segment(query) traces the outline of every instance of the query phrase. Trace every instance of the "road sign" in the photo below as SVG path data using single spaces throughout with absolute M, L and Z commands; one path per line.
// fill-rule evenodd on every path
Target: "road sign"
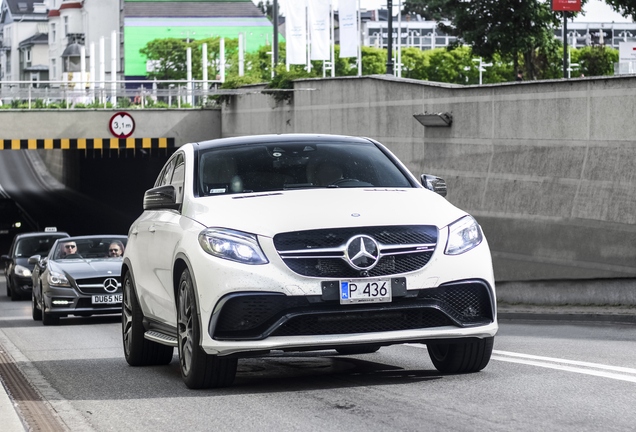
M 119 112 L 112 116 L 109 123 L 110 132 L 117 138 L 126 138 L 130 137 L 133 133 L 135 128 L 135 124 L 134 120 L 131 115 L 125 112 Z
M 552 11 L 581 11 L 581 0 L 552 0 Z

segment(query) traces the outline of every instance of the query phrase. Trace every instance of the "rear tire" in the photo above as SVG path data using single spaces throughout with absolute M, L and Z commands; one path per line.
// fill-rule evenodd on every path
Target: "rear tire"
M 37 303 L 35 297 L 35 293 L 33 290 L 31 298 L 32 313 L 32 316 L 33 320 L 37 321 L 41 321 L 42 319 L 42 311 L 38 308 Z
M 198 309 L 196 303 L 193 284 L 189 270 L 185 269 L 181 275 L 178 288 L 177 318 L 179 359 L 183 381 L 187 387 L 193 389 L 225 387 L 231 385 L 235 378 L 237 366 L 237 359 L 206 354 L 199 344 L 201 333 Z
M 339 354 L 346 355 L 368 354 L 377 352 L 381 347 L 378 345 L 362 344 L 364 345 L 357 345 L 344 347 L 336 348 L 336 350 Z
M 485 368 L 489 361 L 492 353 L 494 342 L 494 337 L 490 337 L 474 341 L 452 344 L 439 344 L 431 343 L 427 344 L 429 355 L 434 365 L 438 371 L 449 374 L 456 373 L 466 373 L 477 372 Z
M 172 360 L 174 351 L 173 347 L 164 345 L 148 340 L 144 338 L 145 329 L 143 325 L 143 313 L 137 299 L 134 283 L 130 272 L 127 272 L 124 277 L 124 283 L 122 309 L 122 334 L 124 353 L 127 363 L 132 366 L 165 365 L 169 364 Z

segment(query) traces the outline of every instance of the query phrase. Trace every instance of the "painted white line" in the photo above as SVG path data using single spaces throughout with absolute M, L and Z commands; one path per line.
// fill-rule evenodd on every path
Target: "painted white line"
M 538 360 L 550 362 L 580 366 L 626 373 L 631 374 L 636 374 L 636 369 L 623 367 L 612 366 L 594 363 L 578 361 L 547 357 L 503 351 L 493 350 L 493 354 L 534 360 Z
M 595 363 L 578 361 L 532 355 L 505 351 L 493 350 L 492 360 L 502 361 L 546 368 L 607 378 L 636 383 L 636 369 L 599 364 Z M 426 345 L 422 344 L 405 344 L 405 345 L 421 349 L 426 349 Z M 620 372 L 633 375 L 624 375 L 613 372 Z M 569 366 L 567 365 L 583 366 L 579 367 Z M 591 368 L 585 369 L 581 367 Z M 607 370 L 612 372 L 604 372 Z
M 623 375 L 612 373 L 589 369 L 585 369 L 568 366 L 564 366 L 556 364 L 544 363 L 536 361 L 526 360 L 515 358 L 500 357 L 495 355 L 490 358 L 496 360 L 513 363 L 517 363 L 534 366 L 559 370 L 576 373 L 591 375 L 600 377 L 613 379 L 636 383 L 636 376 Z

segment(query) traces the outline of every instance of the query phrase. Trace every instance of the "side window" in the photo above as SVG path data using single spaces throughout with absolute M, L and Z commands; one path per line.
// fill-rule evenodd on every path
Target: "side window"
M 172 158 L 165 166 L 155 183 L 155 187 L 163 186 L 169 184 L 171 180 L 174 168 L 176 158 Z
M 177 202 L 181 203 L 183 199 L 183 193 L 185 174 L 185 163 L 183 153 L 179 153 L 176 158 L 175 167 L 173 175 L 170 183 L 175 187 L 177 195 Z

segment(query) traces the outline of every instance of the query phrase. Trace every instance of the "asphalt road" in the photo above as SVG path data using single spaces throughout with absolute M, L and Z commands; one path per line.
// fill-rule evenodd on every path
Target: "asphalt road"
M 240 360 L 237 378 L 232 387 L 219 390 L 192 391 L 181 382 L 176 356 L 169 366 L 135 368 L 127 366 L 122 353 L 119 317 L 64 318 L 58 327 L 46 327 L 30 318 L 30 301 L 12 302 L 3 294 L 0 298 L 0 342 L 13 356 L 19 367 L 49 401 L 70 430 L 138 430 L 171 431 L 175 430 L 380 431 L 392 430 L 409 431 L 436 430 L 561 431 L 633 430 L 636 421 L 636 325 L 546 323 L 502 321 L 491 363 L 479 374 L 442 376 L 433 368 L 424 346 L 417 344 L 386 347 L 374 354 L 359 356 L 342 356 L 333 351 L 293 354 L 278 352 L 267 357 Z M 0 293 L 4 293 L 4 278 L 0 277 Z

